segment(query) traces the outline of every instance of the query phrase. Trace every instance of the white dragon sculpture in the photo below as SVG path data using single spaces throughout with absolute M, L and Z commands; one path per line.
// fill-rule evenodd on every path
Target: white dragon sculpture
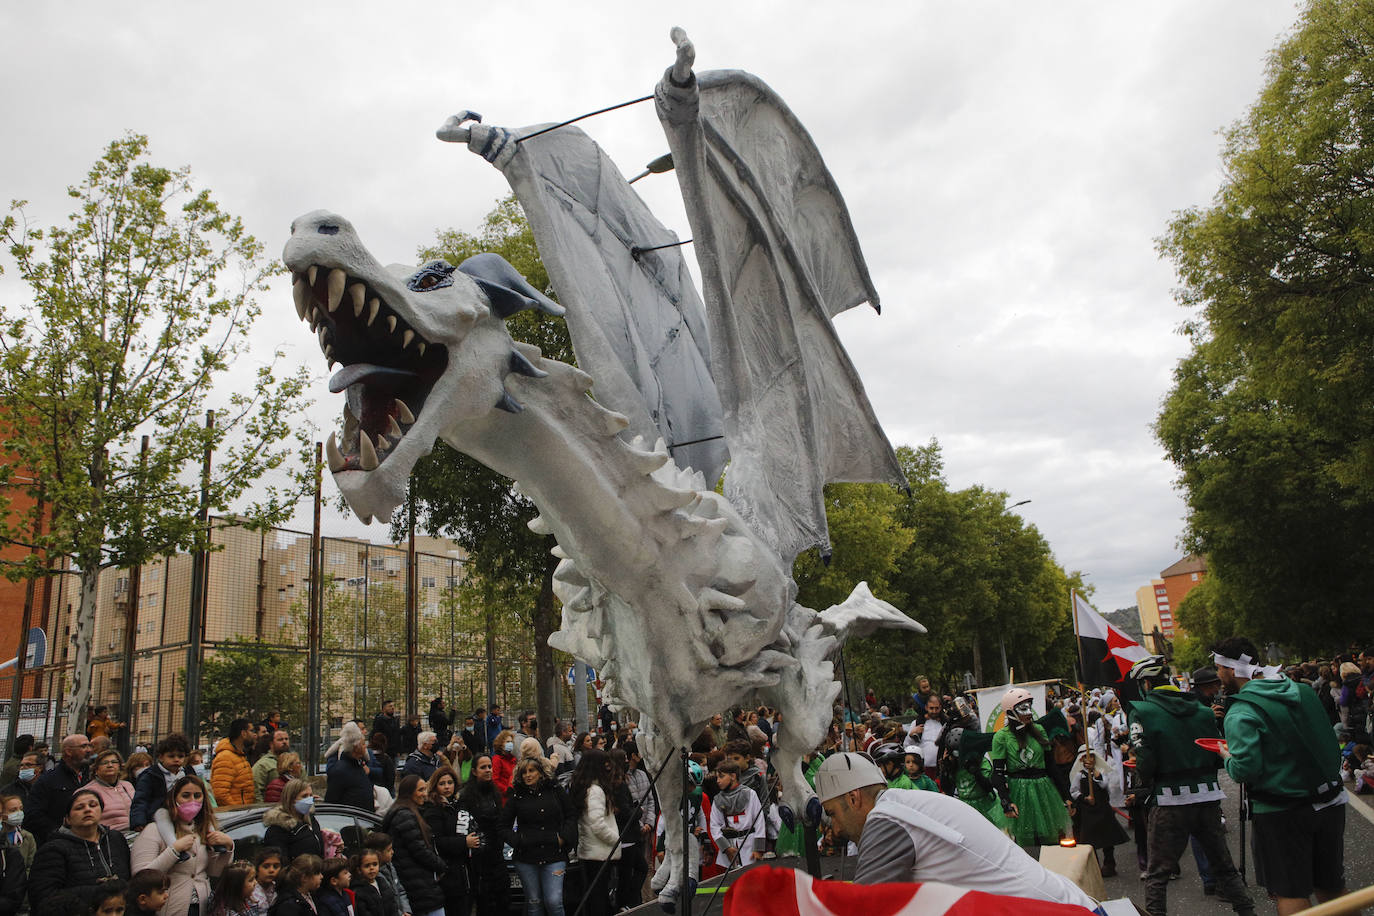
M 535 290 L 497 255 L 480 255 L 460 265 L 381 266 L 345 218 L 319 210 L 296 219 L 285 248 L 298 318 L 309 322 L 331 367 L 341 363 L 329 390 L 346 393 L 342 436 L 328 439 L 328 464 L 347 502 L 364 521 L 385 520 L 404 499 L 411 469 L 439 438 L 513 480 L 541 511 L 531 528 L 557 539 L 555 589 L 563 604 L 562 628 L 549 641 L 600 670 L 609 703 L 641 711 L 642 749 L 653 771 L 692 742 L 713 714 L 751 697 L 784 713 L 773 755 L 787 805 L 802 811 L 811 795 L 800 761 L 823 740 L 839 690 L 830 659 L 843 638 L 882 626 L 925 629 L 859 584 L 846 602 L 820 613 L 796 604 L 791 562 L 805 545 L 827 546 L 819 488 L 828 479 L 904 481 L 829 321 L 832 314 L 865 300 L 877 304 L 838 193 L 803 130 L 761 82 L 735 72 L 692 74 L 692 43 L 674 29 L 677 58 L 656 92 L 696 236 L 711 337 L 676 243 L 583 132 L 564 126 L 535 138 L 453 117 L 438 135 L 464 143 L 504 170 L 526 210 L 562 306 Z M 581 369 L 551 360 L 509 336 L 503 320 L 525 307 L 566 314 Z M 657 782 L 665 812 L 683 791 L 681 768 L 669 765 Z M 704 419 L 725 432 L 693 443 L 682 424 Z M 669 866 L 681 876 L 682 832 L 669 829 Z M 766 150 L 762 165 L 749 154 L 790 130 L 791 151 Z M 725 497 L 713 491 L 725 456 L 722 440 L 731 448 Z M 642 338 L 651 358 L 620 353 L 626 340 Z M 607 296 L 635 307 L 607 318 Z M 749 218 L 734 217 L 747 191 Z M 706 473 L 687 466 L 687 453 L 701 462 Z

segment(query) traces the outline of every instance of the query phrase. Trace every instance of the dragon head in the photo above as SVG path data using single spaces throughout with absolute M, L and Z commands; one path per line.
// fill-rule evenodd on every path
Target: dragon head
M 544 374 L 516 349 L 503 320 L 521 309 L 536 308 L 560 316 L 564 310 L 533 288 L 500 255 L 480 254 L 455 267 L 439 259 L 417 266 L 393 265 L 385 268 L 370 255 L 347 220 L 326 211 L 314 211 L 295 220 L 282 257 L 293 275 L 293 296 L 298 319 L 308 322 L 330 367 L 341 366 L 329 381 L 330 392 L 345 394 L 342 439 L 331 433 L 327 446 L 328 465 L 348 504 L 363 521 L 386 519 L 405 499 L 407 480 L 417 461 L 432 450 L 435 440 L 456 424 L 480 418 L 498 409 L 517 414 L 522 408 L 505 390 L 503 379 L 512 372 L 538 377 Z

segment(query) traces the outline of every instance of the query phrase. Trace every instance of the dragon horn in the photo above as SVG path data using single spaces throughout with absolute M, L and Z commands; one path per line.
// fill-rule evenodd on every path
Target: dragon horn
M 556 317 L 564 315 L 565 309 L 531 286 L 520 273 L 501 256 L 491 252 L 484 252 L 468 258 L 459 265 L 458 270 L 472 277 L 486 296 L 493 314 L 504 320 L 520 311 L 534 309 Z

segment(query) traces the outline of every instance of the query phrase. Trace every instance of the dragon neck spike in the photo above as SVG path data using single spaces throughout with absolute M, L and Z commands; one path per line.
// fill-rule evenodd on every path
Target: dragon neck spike
M 502 396 L 498 401 L 495 406 L 499 409 L 506 411 L 512 414 L 518 414 L 524 410 L 523 405 L 507 392 L 503 390 Z
M 517 350 L 512 350 L 510 354 L 509 367 L 511 371 L 527 377 L 539 379 L 547 377 L 548 373 L 538 368 L 527 358 Z

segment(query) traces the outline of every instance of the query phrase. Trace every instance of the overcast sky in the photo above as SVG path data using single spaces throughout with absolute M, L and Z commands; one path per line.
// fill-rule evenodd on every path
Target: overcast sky
M 508 127 L 560 120 L 649 93 L 672 57 L 668 28 L 683 25 L 697 46 L 697 69 L 742 68 L 770 83 L 813 134 L 847 202 L 883 305 L 881 317 L 862 307 L 839 317 L 839 329 L 893 445 L 940 440 L 951 486 L 983 485 L 1032 502 L 1016 510 L 1045 534 L 1062 566 L 1083 571 L 1102 610 L 1134 605 L 1134 591 L 1176 560 L 1184 507 L 1149 427 L 1185 342 L 1174 331 L 1186 315 L 1171 299 L 1175 278 L 1153 247 L 1173 211 L 1209 202 L 1220 181 L 1218 130 L 1242 116 L 1261 86 L 1266 53 L 1297 19 L 1296 4 L 1274 0 L 1175 0 L 1171 2 L 908 2 L 852 5 L 781 3 L 520 3 L 484 6 L 468 3 L 51 3 L 5 4 L 0 14 L 0 53 L 7 83 L 0 105 L 0 199 L 26 198 L 37 224 L 59 222 L 71 208 L 63 188 L 79 181 L 107 143 L 127 130 L 147 133 L 158 165 L 183 165 L 278 256 L 294 216 L 322 207 L 347 215 L 382 263 L 410 262 L 440 227 L 474 228 L 507 187 L 497 172 L 465 150 L 433 139 L 444 116 L 466 107 Z M 283 281 L 262 301 L 268 317 L 255 334 L 264 360 L 277 346 L 320 372 L 316 423 L 327 429 L 340 405 L 324 388 L 324 367 L 314 337 L 296 319 Z M 667 149 L 650 104 L 582 122 L 628 175 Z M 664 222 L 686 239 L 689 231 L 671 173 L 635 185 Z M 11 272 L 0 280 L 5 305 L 27 301 Z M 334 533 L 358 533 L 339 515 L 326 525 Z

